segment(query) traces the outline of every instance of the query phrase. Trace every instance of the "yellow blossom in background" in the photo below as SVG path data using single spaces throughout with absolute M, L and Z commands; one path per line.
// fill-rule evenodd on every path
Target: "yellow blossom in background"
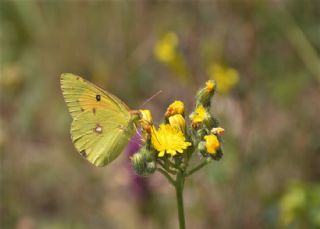
M 176 114 L 169 117 L 169 122 L 171 126 L 175 127 L 180 130 L 184 133 L 185 133 L 185 130 L 186 126 L 184 117 L 180 114 Z
M 216 154 L 216 150 L 220 147 L 220 143 L 216 135 L 206 135 L 204 138 L 206 142 L 206 148 L 208 153 L 211 154 Z
M 171 116 L 175 114 L 179 114 L 183 115 L 184 113 L 184 103 L 181 101 L 177 100 L 175 101 L 171 104 L 169 106 L 166 111 L 165 116 L 167 117 Z
M 209 66 L 208 71 L 209 77 L 217 82 L 218 86 L 217 88 L 218 92 L 222 93 L 226 93 L 230 91 L 239 81 L 239 74 L 236 69 L 224 67 L 221 65 L 217 64 L 213 64 Z
M 280 221 L 282 225 L 287 226 L 294 221 L 299 211 L 299 209 L 303 209 L 305 207 L 307 199 L 306 193 L 302 186 L 295 185 L 297 186 L 292 186 L 282 198 L 280 201 Z
M 192 125 L 194 125 L 200 123 L 201 123 L 205 120 L 210 116 L 206 109 L 202 106 L 204 105 L 199 105 L 195 110 L 190 116 L 191 122 L 192 120 Z
M 186 141 L 184 134 L 178 129 L 173 126 L 169 124 L 161 124 L 158 130 L 154 130 L 153 134 L 152 132 L 151 142 L 154 148 L 159 152 L 157 156 L 162 157 L 166 154 L 171 154 L 169 155 L 173 156 L 177 154 L 177 152 L 182 153 L 187 147 L 191 145 L 191 143 Z
M 190 70 L 183 54 L 183 53 L 179 52 L 178 48 L 179 42 L 178 36 L 173 32 L 167 32 L 155 43 L 153 51 L 154 51 L 154 55 L 157 60 L 162 63 L 175 75 L 172 76 L 175 76 L 184 83 L 191 83 L 192 81 L 192 76 Z
M 175 33 L 171 32 L 168 32 L 157 42 L 154 48 L 154 54 L 157 59 L 161 62 L 168 63 L 174 60 L 176 56 L 176 48 L 178 44 L 178 38 Z

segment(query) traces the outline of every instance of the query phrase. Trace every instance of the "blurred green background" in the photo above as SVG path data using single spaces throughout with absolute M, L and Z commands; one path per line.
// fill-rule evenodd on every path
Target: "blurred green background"
M 36 228 L 119 228 L 123 229 L 146 228 L 178 228 L 174 190 L 162 176 L 157 174 L 139 181 L 133 175 L 126 152 L 106 168 L 95 168 L 79 156 L 70 140 L 69 131 L 71 119 L 61 93 L 59 79 L 60 73 L 69 72 L 78 74 L 118 96 L 133 108 L 138 108 L 159 89 L 163 92 L 143 107 L 151 110 L 156 122 L 160 122 L 167 106 L 176 99 L 184 100 L 189 114 L 193 110 L 195 92 L 209 78 L 216 78 L 219 89 L 213 100 L 213 112 L 219 119 L 226 131 L 224 139 L 224 156 L 222 160 L 211 164 L 191 177 L 186 183 L 185 194 L 186 223 L 189 228 L 320 228 L 320 60 L 320 2 L 316 0 L 268 0 L 166 1 L 40 1 L 14 0 L 1 2 L 0 28 L 1 50 L 1 75 L 0 79 L 1 99 L 0 137 L 1 177 L 1 228 L 31 229 Z

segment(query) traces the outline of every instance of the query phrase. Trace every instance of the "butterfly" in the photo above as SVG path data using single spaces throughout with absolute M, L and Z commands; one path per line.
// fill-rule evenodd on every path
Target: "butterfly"
M 105 166 L 119 156 L 127 144 L 129 140 L 135 133 L 137 122 L 140 118 L 140 112 L 137 110 L 130 110 L 127 105 L 118 98 L 95 85 L 85 80 L 79 76 L 69 73 L 63 73 L 60 79 L 62 92 L 69 111 L 73 119 L 70 132 L 72 140 L 79 154 L 95 166 Z

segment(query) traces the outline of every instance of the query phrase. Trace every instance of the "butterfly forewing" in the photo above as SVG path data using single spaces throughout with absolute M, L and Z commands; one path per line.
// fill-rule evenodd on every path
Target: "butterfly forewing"
M 89 110 L 94 111 L 98 109 L 107 109 L 122 113 L 128 113 L 128 108 L 121 100 L 109 93 L 89 82 L 85 80 L 79 76 L 74 75 L 70 73 L 66 73 L 61 75 L 61 85 L 62 91 L 70 113 L 73 118 L 82 112 Z

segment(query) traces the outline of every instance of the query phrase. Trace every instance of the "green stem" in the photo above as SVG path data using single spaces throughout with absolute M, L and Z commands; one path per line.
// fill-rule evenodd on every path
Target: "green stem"
M 165 176 L 172 185 L 176 186 L 176 184 L 174 180 L 164 169 L 158 168 L 156 169 Z
M 163 170 L 167 171 L 172 174 L 175 175 L 177 172 L 171 169 L 162 162 L 159 160 L 156 161 L 162 166 Z
M 177 207 L 178 211 L 179 227 L 181 229 L 185 229 L 185 221 L 184 212 L 183 195 L 183 191 L 185 178 L 183 174 L 184 173 L 179 172 L 177 175 L 176 180 L 175 191 L 176 189 Z
M 211 162 L 211 159 L 209 158 L 207 159 L 203 162 L 198 165 L 186 173 L 186 177 L 189 176 L 200 169 L 206 165 Z
M 170 161 L 169 160 L 169 164 L 174 168 L 181 172 L 182 172 L 182 170 L 179 166 L 175 164 Z

